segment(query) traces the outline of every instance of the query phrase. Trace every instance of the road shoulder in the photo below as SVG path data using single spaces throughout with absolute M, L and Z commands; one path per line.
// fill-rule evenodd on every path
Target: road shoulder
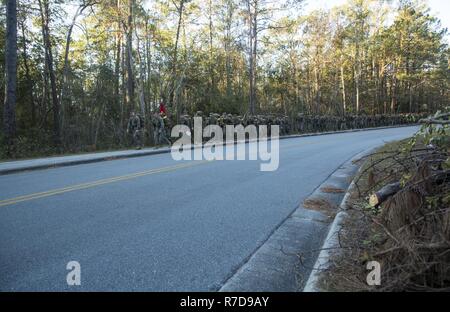
M 363 156 L 358 154 L 347 161 L 336 170 L 305 200 L 277 227 L 269 237 L 224 283 L 219 292 L 247 292 L 252 291 L 263 292 L 289 292 L 302 291 L 309 277 L 323 243 L 330 229 L 330 225 L 335 218 L 344 195 L 359 167 L 359 163 L 353 162 Z

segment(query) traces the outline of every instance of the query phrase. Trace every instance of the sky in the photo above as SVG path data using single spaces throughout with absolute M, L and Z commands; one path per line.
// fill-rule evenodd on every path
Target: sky
M 431 13 L 436 16 L 441 20 L 442 26 L 446 28 L 450 31 L 450 0 L 425 0 L 428 4 L 431 9 Z M 305 8 L 307 13 L 315 9 L 323 8 L 324 9 L 329 9 L 335 6 L 344 4 L 348 0 L 305 0 Z M 150 3 L 152 1 L 146 0 Z
M 442 26 L 446 28 L 450 31 L 450 0 L 427 0 L 428 4 L 431 9 L 431 14 L 437 17 L 441 20 Z M 346 0 L 306 0 L 307 2 L 305 8 L 308 11 L 321 8 L 328 9 L 338 5 L 341 5 L 347 2 Z
M 448 43 L 450 43 L 450 0 L 423 0 L 428 3 L 431 10 L 431 14 L 439 18 L 441 22 L 442 27 L 447 28 L 448 32 L 446 38 Z M 315 9 L 331 9 L 332 7 L 341 5 L 345 4 L 349 0 L 305 0 L 304 10 L 301 14 L 306 14 L 310 12 Z M 76 6 L 72 6 L 74 7 L 68 8 L 69 16 L 72 16 L 75 11 Z M 148 7 L 153 0 L 144 0 Z M 74 31 L 77 33 L 77 29 Z
M 438 17 L 440 18 L 443 27 L 447 28 L 450 32 L 450 1 L 448 0 L 428 0 L 429 4 L 431 8 L 432 13 Z

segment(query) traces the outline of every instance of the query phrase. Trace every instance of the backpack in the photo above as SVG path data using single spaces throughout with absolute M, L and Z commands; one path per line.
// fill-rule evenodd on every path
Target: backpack
M 138 115 L 139 120 L 140 128 L 144 128 L 145 121 L 143 117 L 140 115 Z

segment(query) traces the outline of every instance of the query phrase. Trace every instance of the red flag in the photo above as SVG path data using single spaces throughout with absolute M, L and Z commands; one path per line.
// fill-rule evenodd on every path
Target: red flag
M 162 101 L 159 106 L 159 111 L 161 115 L 167 115 L 166 109 L 164 104 Z

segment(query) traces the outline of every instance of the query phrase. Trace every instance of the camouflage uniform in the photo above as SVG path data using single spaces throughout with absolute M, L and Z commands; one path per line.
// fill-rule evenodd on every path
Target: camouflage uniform
M 128 122 L 127 128 L 127 132 L 132 134 L 132 144 L 136 146 L 138 148 L 142 148 L 143 144 L 142 140 L 143 134 L 143 124 L 141 119 L 140 116 L 133 113 Z
M 159 126 L 159 140 L 160 144 L 166 144 L 171 145 L 171 143 L 169 139 L 167 137 L 167 133 L 166 131 L 164 118 L 163 118 L 160 116 L 158 116 Z
M 155 145 L 159 145 L 159 134 L 158 130 L 159 126 L 159 121 L 155 113 L 152 118 L 151 120 L 153 129 L 153 140 Z
M 154 129 L 154 140 L 156 145 L 165 144 L 171 145 L 171 141 L 167 138 L 164 120 L 159 114 L 155 114 L 152 120 L 153 125 Z

